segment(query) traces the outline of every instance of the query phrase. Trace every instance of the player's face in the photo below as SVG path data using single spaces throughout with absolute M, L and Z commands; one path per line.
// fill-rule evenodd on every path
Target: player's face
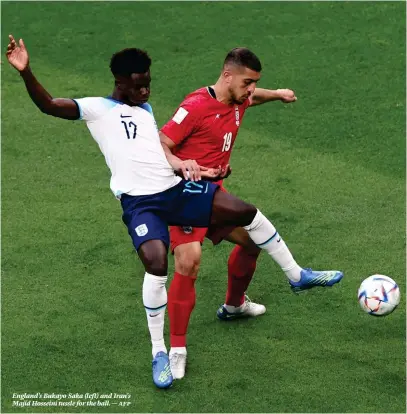
M 121 79 L 119 83 L 119 87 L 130 103 L 134 105 L 139 105 L 148 101 L 150 94 L 150 86 L 151 80 L 150 71 L 142 74 L 134 73 L 128 78 Z
M 237 104 L 241 104 L 252 95 L 261 76 L 261 74 L 248 68 L 244 67 L 245 68 L 234 68 L 230 73 L 228 77 L 229 88 L 229 92 L 231 96 L 232 101 Z

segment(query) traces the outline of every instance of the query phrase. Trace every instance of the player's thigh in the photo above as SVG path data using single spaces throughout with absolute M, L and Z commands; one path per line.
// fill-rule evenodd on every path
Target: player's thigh
M 225 240 L 240 246 L 244 248 L 249 254 L 259 253 L 261 250 L 253 241 L 249 236 L 248 232 L 242 227 L 237 227 L 230 233 L 225 237 Z
M 212 208 L 211 225 L 228 225 L 245 226 L 250 224 L 253 220 L 257 212 L 256 207 L 228 193 L 221 191 L 216 191 L 213 200 Z
M 236 227 L 235 225 L 223 225 L 219 226 L 210 226 L 205 237 L 212 241 L 213 245 L 217 245 L 218 244 L 228 236 Z M 227 193 L 228 191 L 221 184 L 218 191 L 226 192 Z

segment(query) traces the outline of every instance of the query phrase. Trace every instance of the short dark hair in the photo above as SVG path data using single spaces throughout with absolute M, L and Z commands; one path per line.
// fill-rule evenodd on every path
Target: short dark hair
M 118 75 L 128 77 L 130 77 L 132 73 L 144 73 L 148 71 L 150 67 L 151 63 L 151 59 L 146 51 L 136 48 L 126 48 L 114 54 L 111 59 L 110 64 L 110 68 L 113 75 Z
M 240 48 L 235 48 L 230 51 L 227 55 L 224 62 L 224 66 L 228 64 L 233 64 L 233 65 L 246 67 L 257 72 L 261 72 L 262 68 L 261 63 L 259 59 L 253 52 L 246 48 L 238 47 Z

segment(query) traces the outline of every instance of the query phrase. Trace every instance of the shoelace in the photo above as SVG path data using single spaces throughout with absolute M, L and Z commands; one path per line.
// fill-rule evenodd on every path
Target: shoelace
M 170 356 L 170 363 L 178 364 L 177 363 L 179 358 L 179 354 L 175 353 L 171 355 Z
M 174 364 L 175 365 L 177 365 L 179 360 L 180 359 L 185 356 L 178 353 L 175 353 L 170 356 L 170 362 Z
M 249 297 L 247 297 L 249 296 L 245 294 L 245 301 L 244 303 L 246 308 L 248 309 L 252 308 L 253 304 L 253 303 Z

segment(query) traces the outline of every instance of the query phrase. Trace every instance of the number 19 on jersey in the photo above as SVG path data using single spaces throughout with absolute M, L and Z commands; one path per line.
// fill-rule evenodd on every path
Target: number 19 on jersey
M 223 145 L 222 152 L 226 152 L 230 150 L 232 141 L 232 134 L 230 131 L 229 133 L 225 133 L 224 138 L 223 136 L 224 141 Z

